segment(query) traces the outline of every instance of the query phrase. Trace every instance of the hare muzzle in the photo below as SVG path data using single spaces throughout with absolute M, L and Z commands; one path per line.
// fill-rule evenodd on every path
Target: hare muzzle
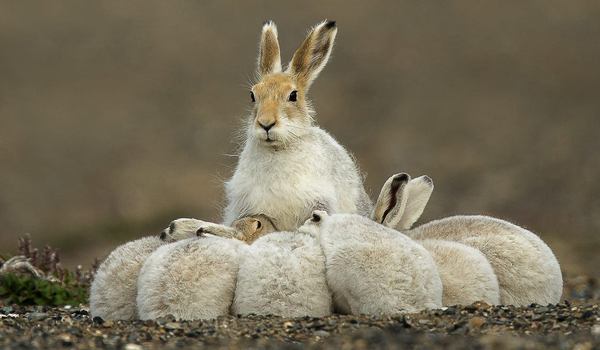
M 278 119 L 278 109 L 276 105 L 272 104 L 261 107 L 259 113 L 256 119 L 256 128 L 260 139 L 270 142 L 276 140 L 275 131 L 272 129 L 277 126 Z

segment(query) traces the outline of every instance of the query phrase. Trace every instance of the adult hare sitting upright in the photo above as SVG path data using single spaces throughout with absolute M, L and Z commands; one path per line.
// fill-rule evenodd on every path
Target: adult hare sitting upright
M 227 205 L 224 214 L 224 225 L 228 226 L 237 219 L 247 216 L 263 214 L 272 219 L 278 230 L 293 231 L 303 224 L 315 209 L 325 210 L 330 213 L 356 213 L 366 216 L 370 214 L 372 205 L 364 189 L 361 175 L 350 154 L 327 132 L 315 125 L 313 117 L 314 113 L 307 98 L 307 93 L 312 83 L 326 64 L 330 56 L 337 30 L 335 21 L 324 21 L 314 27 L 294 54 L 287 68 L 282 70 L 277 30 L 274 22 L 268 21 L 263 26 L 260 42 L 257 73 L 260 80 L 251 87 L 252 110 L 246 125 L 245 142 L 235 172 L 230 180 L 225 183 Z M 196 230 L 202 228 L 204 233 L 221 229 L 223 225 L 216 225 L 193 219 L 180 219 L 175 221 L 174 230 Z

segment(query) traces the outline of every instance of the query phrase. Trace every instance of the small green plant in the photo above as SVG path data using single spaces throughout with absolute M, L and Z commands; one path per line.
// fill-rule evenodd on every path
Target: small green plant
M 80 265 L 73 272 L 61 266 L 58 251 L 48 246 L 41 251 L 33 247 L 29 235 L 19 239 L 18 246 L 19 255 L 11 259 L 0 258 L 0 301 L 7 304 L 60 306 L 65 305 L 76 305 L 87 302 L 89 287 L 99 263 L 96 259 L 90 270 L 84 271 Z
M 0 298 L 7 304 L 32 305 L 46 305 L 50 306 L 73 305 L 78 305 L 86 302 L 88 294 L 86 288 L 77 284 L 69 283 L 52 282 L 47 280 L 35 278 L 31 276 L 25 276 L 13 274 L 0 275 Z

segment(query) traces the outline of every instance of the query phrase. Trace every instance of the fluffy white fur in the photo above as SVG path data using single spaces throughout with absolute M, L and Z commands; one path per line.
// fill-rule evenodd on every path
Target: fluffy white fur
M 90 310 L 93 317 L 98 316 L 107 320 L 125 320 L 137 318 L 136 302 L 137 292 L 137 281 L 140 270 L 146 258 L 165 242 L 156 237 L 146 237 L 125 244 L 118 247 L 107 257 L 99 267 L 96 273 L 90 289 Z
M 549 247 L 535 234 L 521 227 L 499 219 L 485 216 L 454 216 L 425 224 L 411 230 L 402 230 L 409 236 L 417 240 L 432 239 L 450 240 L 464 244 L 479 250 L 488 260 L 498 280 L 500 292 L 500 304 L 527 305 L 532 303 L 543 304 L 554 304 L 559 302 L 562 294 L 563 283 L 559 263 Z M 410 203 L 412 196 L 420 191 L 425 191 L 425 197 L 429 198 L 431 191 L 425 186 L 413 186 L 414 191 L 409 193 L 404 189 L 393 188 L 389 179 L 384 186 L 382 192 L 395 192 L 398 197 L 405 196 L 409 198 L 397 198 L 394 202 L 406 201 Z M 416 211 L 419 215 L 405 214 L 419 217 L 428 201 L 419 200 L 419 204 L 413 206 L 405 205 L 405 211 Z M 378 201 L 375 207 L 374 213 L 382 212 L 381 207 L 390 206 L 384 202 L 390 196 L 384 197 L 384 201 Z M 480 266 L 474 266 L 464 271 L 468 274 L 474 274 Z M 429 182 L 432 190 L 433 183 Z
M 439 239 L 427 239 L 425 240 L 418 240 L 431 254 L 437 266 L 443 286 L 443 305 L 471 304 L 476 301 L 484 301 L 490 304 L 499 304 L 499 287 L 497 277 L 486 257 L 478 250 L 460 243 Z M 411 180 L 408 174 L 400 173 L 389 178 L 383 186 L 373 213 L 373 219 L 387 226 L 406 232 L 421 215 L 432 193 L 434 187 L 433 182 L 428 176 L 422 176 Z
M 162 246 L 148 257 L 141 270 L 138 282 L 137 304 L 140 319 L 153 319 L 170 314 L 181 320 L 204 319 L 210 319 L 228 314 L 233 300 L 238 270 L 239 251 L 246 248 L 246 244 L 237 240 L 210 236 L 201 238 L 192 238 Z
M 276 152 L 252 141 L 248 140 L 242 152 L 234 176 L 225 184 L 228 205 L 225 211 L 225 224 L 229 224 L 237 218 L 260 213 L 273 218 L 278 229 L 292 231 L 296 229 L 309 217 L 314 209 L 326 209 L 331 212 L 368 214 L 370 210 L 370 203 L 362 184 L 362 180 L 351 157 L 329 134 L 315 126 L 311 126 L 307 134 L 292 147 Z
M 428 239 L 443 239 L 456 241 L 480 250 L 489 261 L 498 279 L 500 290 L 500 303 L 514 305 L 527 305 L 532 303 L 543 304 L 555 304 L 559 302 L 562 294 L 563 282 L 559 263 L 549 247 L 537 236 L 531 232 L 518 226 L 502 220 L 485 216 L 455 216 L 433 221 L 405 232 L 409 236 L 417 240 Z
M 286 317 L 295 317 L 306 316 L 319 317 L 331 314 L 332 310 L 332 298 L 328 288 L 325 273 L 325 259 L 318 241 L 312 235 L 295 232 L 275 232 L 260 238 L 240 255 L 240 265 L 232 313 L 237 314 L 271 314 Z
M 412 312 L 428 308 L 436 308 L 442 306 L 442 284 L 434 261 L 426 249 L 414 241 L 398 232 L 383 226 L 365 217 L 354 214 L 337 214 L 329 215 L 322 211 L 315 211 L 312 218 L 300 229 L 305 232 L 312 232 L 318 235 L 326 260 L 326 270 L 329 287 L 333 294 L 335 309 L 341 312 L 355 314 L 392 314 L 400 312 Z
M 442 305 L 468 305 L 478 301 L 483 301 L 489 304 L 499 304 L 500 298 L 498 281 L 493 269 L 485 256 L 478 250 L 460 243 L 436 239 L 426 239 L 418 242 L 428 250 L 436 263 L 443 287 Z

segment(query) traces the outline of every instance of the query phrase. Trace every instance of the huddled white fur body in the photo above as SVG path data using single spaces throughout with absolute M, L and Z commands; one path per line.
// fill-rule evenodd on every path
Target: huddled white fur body
M 412 312 L 428 308 L 436 308 L 442 306 L 442 286 L 435 262 L 425 248 L 416 242 L 394 230 L 385 227 L 365 217 L 354 214 L 337 214 L 329 215 L 321 211 L 316 211 L 313 217 L 300 230 L 308 232 L 313 231 L 318 235 L 326 260 L 326 271 L 329 287 L 332 292 L 336 309 L 341 312 L 356 314 L 392 314 L 400 312 Z
M 383 187 L 374 211 L 375 219 L 387 226 L 397 228 L 415 240 L 449 240 L 469 246 L 478 250 L 486 257 L 496 276 L 499 287 L 500 303 L 518 305 L 559 303 L 562 292 L 563 283 L 559 263 L 549 247 L 535 234 L 523 228 L 500 219 L 484 216 L 455 216 L 430 222 L 408 231 L 410 225 L 398 225 L 402 220 L 391 220 L 376 213 L 381 213 L 392 204 L 403 209 L 399 211 L 416 219 L 422 212 L 433 189 L 432 180 L 422 181 L 423 177 L 411 180 L 404 186 L 393 186 L 393 180 L 406 179 L 409 175 L 399 174 L 390 178 Z M 477 264 L 463 271 L 467 276 L 483 272 Z M 412 206 L 408 204 L 415 195 L 419 202 Z M 437 264 L 448 264 L 444 261 Z M 395 197 L 394 202 L 389 198 Z M 485 292 L 484 288 L 479 292 Z
M 107 320 L 127 320 L 137 318 L 136 300 L 137 296 L 137 282 L 140 271 L 146 258 L 164 243 L 157 237 L 145 237 L 117 247 L 105 260 L 99 267 L 94 277 L 90 291 L 90 310 L 93 317 L 98 316 Z
M 523 228 L 499 219 L 483 216 L 455 216 L 429 222 L 404 233 L 417 240 L 428 239 L 443 239 L 456 241 L 480 250 L 490 263 L 498 279 L 500 290 L 500 303 L 510 305 L 528 305 L 532 303 L 543 304 L 555 304 L 559 302 L 562 294 L 563 282 L 559 263 L 550 249 L 538 236 Z
M 478 301 L 484 301 L 490 304 L 498 304 L 500 291 L 497 277 L 486 257 L 479 250 L 457 242 L 450 241 L 442 235 L 436 239 L 416 240 L 429 251 L 437 266 L 443 286 L 443 296 L 442 300 L 444 305 L 466 305 Z M 383 186 L 373 212 L 373 221 L 382 222 L 385 226 L 395 228 L 406 233 L 422 213 L 433 191 L 433 182 L 428 176 L 422 176 L 411 180 L 408 174 L 402 173 L 390 177 Z
M 238 265 L 240 250 L 245 249 L 246 243 L 233 239 L 226 239 L 219 237 L 205 237 L 188 239 L 162 246 L 148 257 L 141 270 L 138 282 L 137 303 L 140 319 L 153 319 L 170 314 L 181 320 L 208 319 L 229 314 L 233 299 L 238 270 Z
M 498 281 L 493 269 L 484 255 L 476 249 L 457 242 L 437 239 L 427 239 L 418 241 L 429 252 L 436 263 L 443 287 L 442 305 L 468 305 L 478 301 L 483 301 L 491 305 L 500 303 L 500 295 Z
M 332 297 L 327 285 L 325 269 L 325 259 L 318 241 L 313 235 L 296 232 L 276 232 L 261 237 L 245 250 L 240 257 L 240 264 L 234 302 L 232 309 L 233 314 L 271 314 L 286 317 L 295 317 L 306 316 L 319 317 L 331 314 L 332 310 Z

